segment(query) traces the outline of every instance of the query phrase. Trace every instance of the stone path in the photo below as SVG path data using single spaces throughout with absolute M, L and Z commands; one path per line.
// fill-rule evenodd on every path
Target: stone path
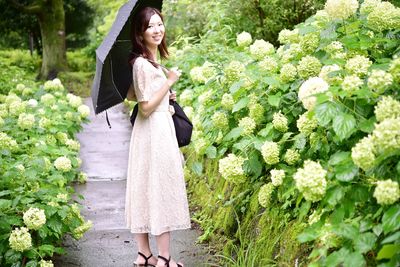
M 84 207 L 82 213 L 86 219 L 92 220 L 94 225 L 92 229 L 87 232 L 81 240 L 76 241 L 68 236 L 63 243 L 68 253 L 54 260 L 55 266 L 66 267 L 80 266 L 85 267 L 122 267 L 133 266 L 133 262 L 136 257 L 137 249 L 133 236 L 125 226 L 124 221 L 124 210 L 126 175 L 131 128 L 123 105 L 118 105 L 107 112 L 113 129 L 108 128 L 104 114 L 94 116 L 92 111 L 89 124 L 85 125 L 83 130 L 78 136 L 81 146 L 82 170 L 88 174 L 88 183 L 81 185 L 76 185 L 75 188 L 78 194 L 82 194 L 86 198 L 81 203 Z M 200 233 L 196 230 L 172 231 L 171 252 L 173 257 L 184 262 L 186 267 L 196 266 L 212 266 L 206 263 L 209 258 L 206 247 L 195 244 L 197 238 Z M 152 236 L 151 243 L 153 253 L 157 254 L 155 240 Z M 89 98 L 84 101 L 92 109 L 91 99 Z

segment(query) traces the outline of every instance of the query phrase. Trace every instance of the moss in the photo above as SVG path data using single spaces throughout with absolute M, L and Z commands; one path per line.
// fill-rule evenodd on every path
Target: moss
M 94 74 L 91 72 L 60 72 L 58 75 L 64 86 L 66 88 L 71 92 L 82 97 L 86 97 L 90 96 L 90 93 Z

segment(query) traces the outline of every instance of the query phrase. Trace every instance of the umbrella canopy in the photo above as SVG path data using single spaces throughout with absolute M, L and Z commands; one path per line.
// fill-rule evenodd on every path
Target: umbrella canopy
M 131 42 L 130 38 L 131 30 L 131 21 L 136 13 L 142 8 L 150 6 L 161 10 L 162 6 L 162 0 L 130 0 L 119 9 L 117 16 L 109 32 L 101 44 L 96 51 L 96 71 L 91 93 L 95 114 L 97 114 L 121 102 L 126 98 L 127 92 L 132 82 L 132 71 L 131 66 L 128 61 L 131 48 Z

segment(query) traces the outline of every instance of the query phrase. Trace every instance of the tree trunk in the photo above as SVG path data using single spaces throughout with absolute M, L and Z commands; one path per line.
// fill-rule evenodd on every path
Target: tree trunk
M 49 0 L 42 4 L 40 11 L 37 14 L 39 22 L 42 40 L 43 54 L 42 65 L 39 78 L 44 79 L 52 79 L 56 77 L 59 71 L 66 69 L 66 54 L 65 31 L 65 14 L 63 4 L 63 0 Z

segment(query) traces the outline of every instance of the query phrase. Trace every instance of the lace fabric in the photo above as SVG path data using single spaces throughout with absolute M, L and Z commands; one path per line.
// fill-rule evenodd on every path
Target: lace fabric
M 132 131 L 130 145 L 125 204 L 125 223 L 132 233 L 149 233 L 157 235 L 170 231 L 190 228 L 190 218 L 182 162 L 182 156 L 175 135 L 175 130 L 171 114 L 169 110 L 169 95 L 167 94 L 155 111 L 149 117 L 145 118 L 139 112 Z M 143 58 L 138 58 L 133 66 L 134 88 L 138 101 L 148 101 L 156 91 L 161 88 L 166 79 L 165 75 L 162 70 L 156 68 Z

